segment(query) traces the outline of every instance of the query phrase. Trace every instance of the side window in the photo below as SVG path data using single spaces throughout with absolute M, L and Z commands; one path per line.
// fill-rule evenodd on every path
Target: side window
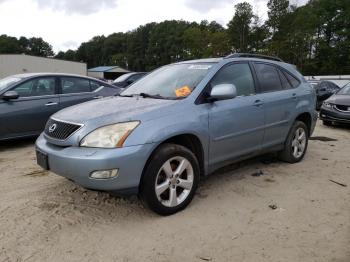
M 103 85 L 99 83 L 94 81 L 90 81 L 91 90 L 92 92 L 96 90 L 102 86 Z
M 266 64 L 260 63 L 254 63 L 257 74 L 258 79 L 260 83 L 260 85 L 262 92 L 266 92 L 277 91 L 282 90 L 282 87 L 279 75 L 277 70 L 274 66 Z
M 283 89 L 289 89 L 293 88 L 293 87 L 287 78 L 283 73 L 282 71 L 278 70 L 280 77 L 280 78 L 282 85 Z
M 136 74 L 132 76 L 128 79 L 128 81 L 133 82 L 135 82 L 144 76 L 143 74 Z
M 300 85 L 300 81 L 290 74 L 288 72 L 284 71 L 284 73 L 287 78 L 291 84 L 293 88 L 295 88 L 299 86 Z
M 237 89 L 237 96 L 246 96 L 250 95 L 255 94 L 255 87 L 254 82 L 250 68 L 248 64 L 243 63 L 241 64 L 233 64 L 226 66 L 217 73 L 211 82 L 211 87 L 221 84 L 234 84 Z
M 47 77 L 43 78 L 38 78 L 31 80 L 28 81 L 22 84 L 21 84 L 13 89 L 15 91 L 19 94 L 20 97 L 32 97 L 37 96 L 54 95 L 55 93 L 55 78 L 53 77 Z
M 90 92 L 90 81 L 86 79 L 79 78 L 73 77 L 62 77 L 61 80 L 61 84 L 62 94 L 80 93 L 89 92 Z

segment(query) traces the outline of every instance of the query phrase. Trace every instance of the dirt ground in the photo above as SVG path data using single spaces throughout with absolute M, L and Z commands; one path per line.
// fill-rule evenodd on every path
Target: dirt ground
M 124 199 L 111 196 L 107 193 L 88 191 L 63 178 L 41 170 L 36 164 L 34 151 L 33 140 L 0 143 L 0 261 L 240 261 L 264 261 L 321 262 L 325 261 L 350 262 L 350 128 L 326 127 L 318 125 L 314 135 L 317 139 L 310 141 L 308 152 L 304 161 L 294 165 L 282 163 L 269 158 L 259 158 L 247 161 L 241 164 L 228 167 L 202 181 L 195 199 L 185 211 L 169 217 L 159 217 L 143 207 L 136 197 Z M 320 141 L 321 137 L 331 138 L 338 141 Z M 261 176 L 251 176 L 261 170 L 265 174 Z M 330 180 L 348 185 L 346 187 L 335 183 Z

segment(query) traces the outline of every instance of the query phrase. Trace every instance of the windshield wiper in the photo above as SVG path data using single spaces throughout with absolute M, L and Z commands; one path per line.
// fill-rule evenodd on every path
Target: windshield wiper
M 158 94 L 157 95 L 153 95 L 146 93 L 141 93 L 138 95 L 144 98 L 148 98 L 161 99 L 166 99 L 166 98 Z
M 179 100 L 184 98 L 167 97 L 162 96 L 158 94 L 154 95 L 146 93 L 141 93 L 139 94 L 123 95 L 118 95 L 121 97 L 136 97 L 149 98 L 156 99 L 173 100 Z
M 125 95 L 117 94 L 114 96 L 127 97 L 132 97 L 135 95 Z

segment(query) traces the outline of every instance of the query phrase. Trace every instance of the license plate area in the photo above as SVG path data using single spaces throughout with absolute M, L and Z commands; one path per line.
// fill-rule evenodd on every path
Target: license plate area
M 48 157 L 48 155 L 42 152 L 37 149 L 36 151 L 37 163 L 40 166 L 44 169 L 47 170 L 49 170 Z

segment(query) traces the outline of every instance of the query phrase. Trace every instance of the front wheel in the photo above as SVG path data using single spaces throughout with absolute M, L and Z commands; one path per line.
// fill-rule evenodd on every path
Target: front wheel
M 174 144 L 165 144 L 160 146 L 152 156 L 146 169 L 141 182 L 140 192 L 140 196 L 144 203 L 153 211 L 161 215 L 170 215 L 182 210 L 191 202 L 198 186 L 200 174 L 198 161 L 193 153 L 185 147 Z
M 296 121 L 292 127 L 289 133 L 285 143 L 285 146 L 282 152 L 280 152 L 280 159 L 286 162 L 291 163 L 296 163 L 301 161 L 304 157 L 307 150 L 309 137 L 308 134 L 308 129 L 304 122 L 298 121 Z

